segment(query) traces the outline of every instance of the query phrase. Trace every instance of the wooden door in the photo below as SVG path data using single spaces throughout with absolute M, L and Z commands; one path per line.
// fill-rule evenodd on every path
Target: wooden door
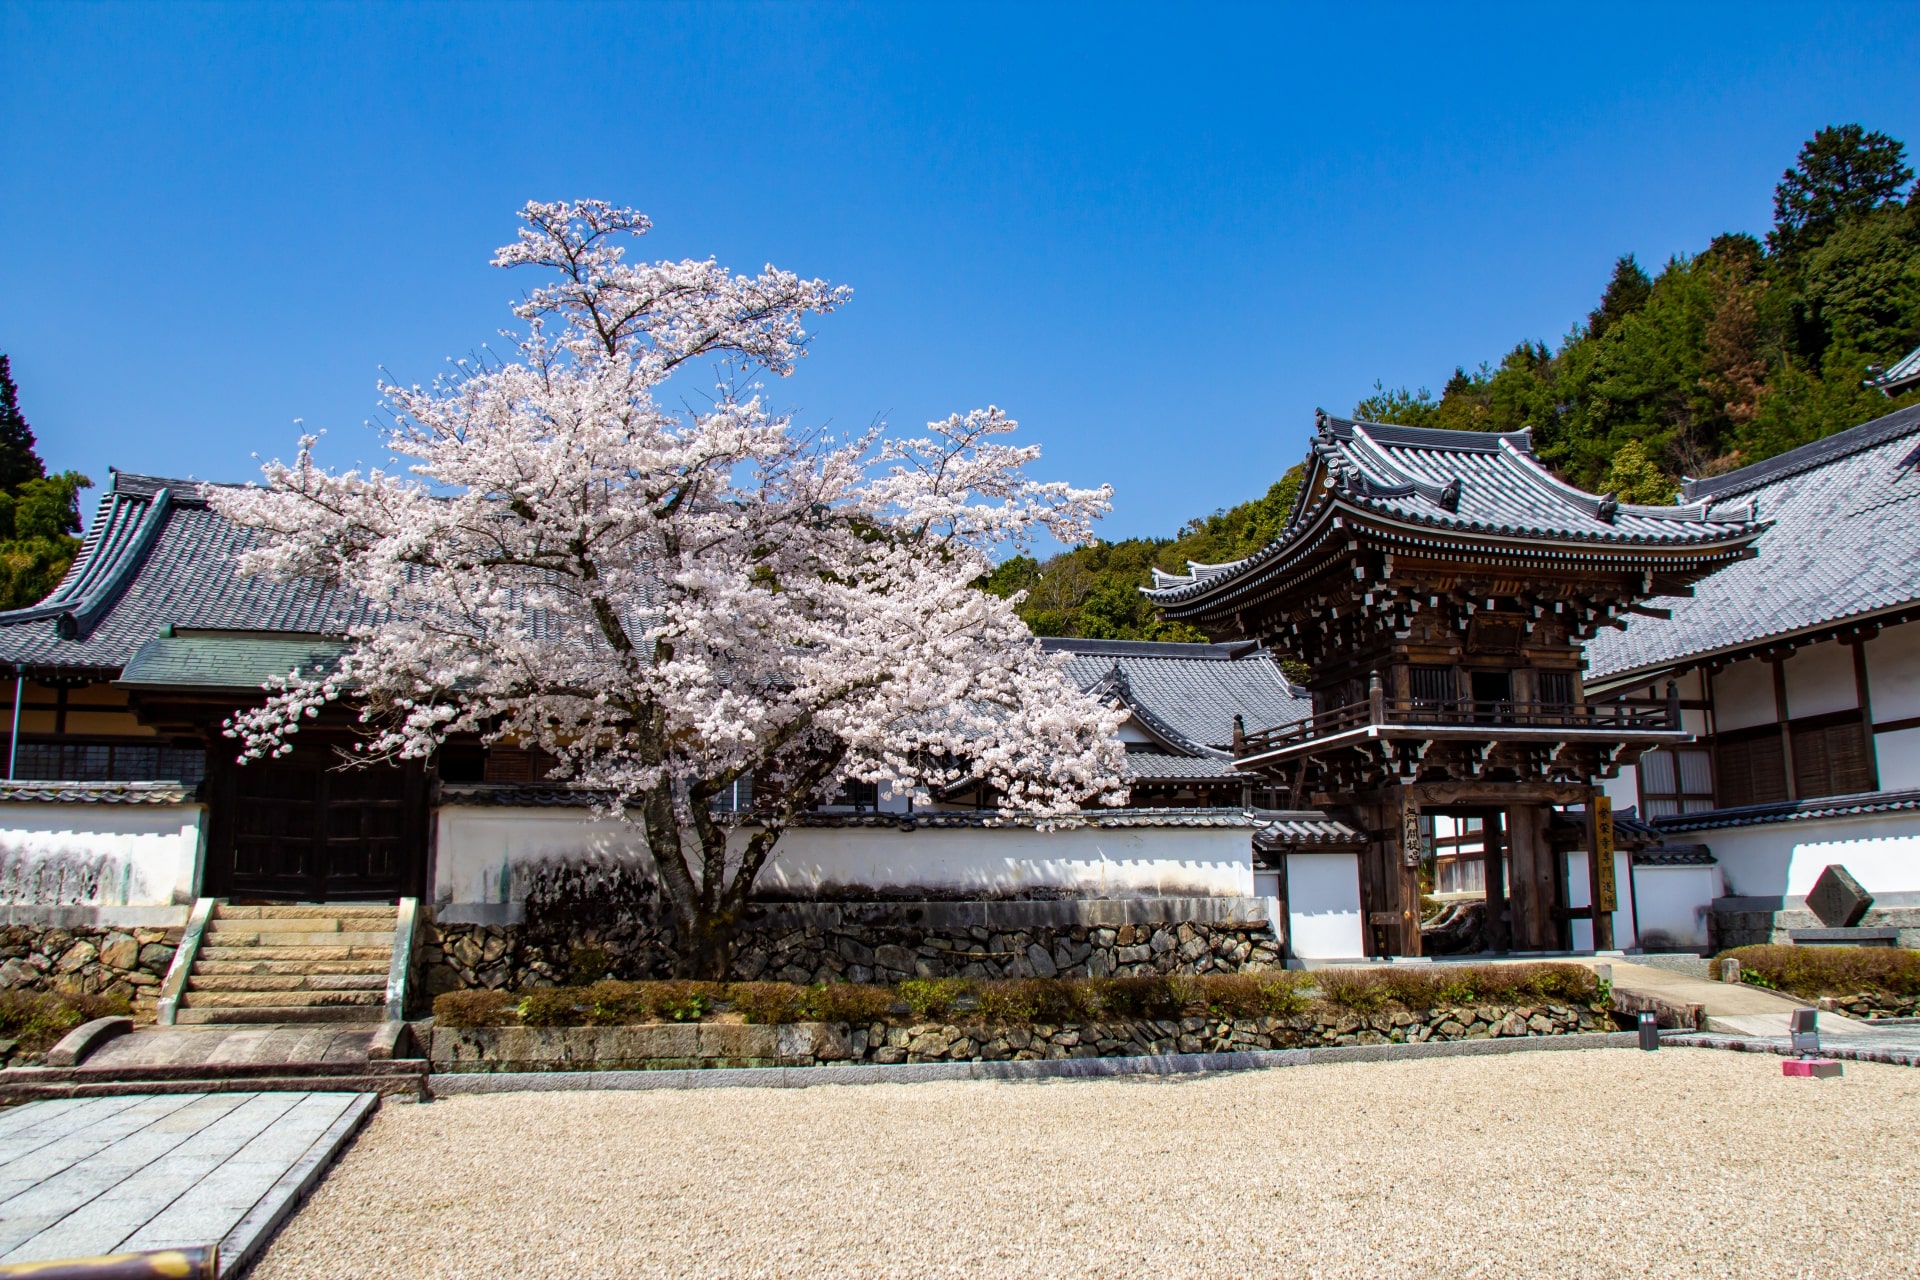
M 424 862 L 426 814 L 424 777 L 418 765 L 342 768 L 329 750 L 308 748 L 277 760 L 223 766 L 213 780 L 207 893 L 231 898 L 307 902 L 392 900 L 404 894 L 417 894 Z

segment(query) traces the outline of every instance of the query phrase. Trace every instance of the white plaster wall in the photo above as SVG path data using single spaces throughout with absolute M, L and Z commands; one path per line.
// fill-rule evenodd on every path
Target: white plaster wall
M 1920 727 L 1873 735 L 1880 786 L 1884 790 L 1920 789 Z M 1877 691 L 1874 704 L 1876 717 L 1880 718 Z
M 1865 645 L 1871 704 L 1876 722 L 1887 722 L 1920 716 L 1920 623 L 1908 623 L 1884 630 Z
M 1616 851 L 1614 862 L 1616 911 L 1612 913 L 1614 948 L 1621 949 L 1635 945 L 1630 906 L 1630 861 L 1627 853 Z M 1590 906 L 1591 897 L 1586 850 L 1570 850 L 1568 854 L 1568 907 L 1578 908 Z M 1589 920 L 1574 920 L 1569 922 L 1571 947 L 1575 950 L 1594 950 L 1593 925 Z
M 119 805 L 77 804 L 9 804 L 0 806 L 0 904 L 42 906 L 162 906 L 194 900 L 202 851 L 204 808 L 198 805 Z
M 1001 897 L 1039 890 L 1079 897 L 1253 896 L 1250 832 L 1246 829 L 1169 827 L 1084 828 L 1043 833 L 1022 827 L 950 829 L 801 828 L 785 833 L 758 882 L 762 888 L 801 894 L 852 887 Z M 629 858 L 652 865 L 637 834 L 616 824 L 595 822 L 577 810 L 448 807 L 437 812 L 434 899 L 442 903 L 499 904 L 523 898 L 525 869 L 544 862 L 605 857 Z
M 1728 895 L 1750 897 L 1778 897 L 1806 891 L 1790 889 L 1793 862 L 1799 847 L 1836 842 L 1885 840 L 1890 837 L 1920 835 L 1920 814 L 1908 811 L 1786 823 L 1776 823 L 1675 835 L 1675 841 L 1697 841 L 1707 844 L 1720 864 Z M 1911 883 L 1864 884 L 1873 892 L 1920 891 L 1920 865 L 1906 878 Z
M 1295 853 L 1287 857 L 1288 912 L 1288 946 L 1293 957 L 1307 960 L 1365 958 L 1366 950 L 1362 926 L 1358 855 L 1349 853 Z
M 1784 662 L 1788 717 L 1795 719 L 1858 708 L 1858 701 L 1852 648 L 1829 640 L 1798 650 Z
M 1792 849 L 1788 871 L 1786 894 L 1801 897 L 1809 893 L 1827 865 L 1840 864 L 1870 893 L 1920 892 L 1920 833 L 1872 838 L 1797 843 Z
M 1711 866 L 1639 867 L 1633 869 L 1639 929 L 1638 945 L 1655 950 L 1704 950 L 1709 944 L 1707 921 L 1711 902 L 1720 895 L 1723 884 L 1719 867 Z
M 1040 890 L 1066 891 L 1079 897 L 1253 896 L 1250 830 L 1239 828 L 1141 827 L 1089 828 L 1042 832 L 1022 827 L 952 829 L 924 828 L 909 832 L 855 828 L 801 828 L 784 834 L 760 880 L 761 885 L 804 894 L 836 887 L 916 888 L 994 897 Z
M 1620 769 L 1617 777 L 1600 781 L 1601 790 L 1610 798 L 1616 812 L 1630 807 L 1637 808 L 1639 802 L 1637 772 L 1637 766 L 1627 766 Z
M 1716 728 L 1718 732 L 1776 722 L 1772 669 L 1769 664 L 1756 660 L 1733 663 L 1714 676 L 1712 683 Z

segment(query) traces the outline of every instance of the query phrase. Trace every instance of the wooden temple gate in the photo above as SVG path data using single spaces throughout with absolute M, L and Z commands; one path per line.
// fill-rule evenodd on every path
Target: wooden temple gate
M 1746 508 L 1628 506 L 1563 485 L 1534 460 L 1528 433 L 1482 434 L 1349 422 L 1322 415 L 1299 499 L 1278 541 L 1231 566 L 1192 565 L 1188 575 L 1159 574 L 1147 594 L 1168 618 L 1188 621 L 1218 638 L 1257 638 L 1306 664 L 1316 712 L 1297 722 L 1235 736 L 1235 762 L 1367 834 L 1360 889 L 1368 946 L 1373 955 L 1421 955 L 1422 814 L 1455 813 L 1484 815 L 1488 942 L 1494 950 L 1554 951 L 1570 947 L 1573 919 L 1589 919 L 1596 948 L 1611 947 L 1615 889 L 1611 811 L 1598 784 L 1653 746 L 1686 740 L 1676 693 L 1652 702 L 1588 702 L 1582 687 L 1582 641 L 1637 614 L 1662 615 L 1646 599 L 1691 593 L 1693 582 L 1743 557 L 1763 527 Z M 1570 907 L 1568 854 L 1586 853 L 1587 907 Z

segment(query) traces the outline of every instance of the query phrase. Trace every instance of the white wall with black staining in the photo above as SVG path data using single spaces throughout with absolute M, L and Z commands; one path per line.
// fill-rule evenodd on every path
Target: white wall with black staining
M 0 804 L 0 904 L 43 907 L 90 906 L 100 907 L 161 906 L 191 902 L 196 894 L 200 865 L 204 852 L 204 807 L 196 805 L 45 804 Z

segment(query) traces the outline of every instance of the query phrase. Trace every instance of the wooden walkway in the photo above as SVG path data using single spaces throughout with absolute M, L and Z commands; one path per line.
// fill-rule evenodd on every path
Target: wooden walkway
M 377 1103 L 377 1094 L 346 1092 L 228 1092 L 68 1098 L 31 1103 L 0 1115 L 0 1264 L 220 1243 L 222 1275 L 235 1274 L 313 1186 Z

